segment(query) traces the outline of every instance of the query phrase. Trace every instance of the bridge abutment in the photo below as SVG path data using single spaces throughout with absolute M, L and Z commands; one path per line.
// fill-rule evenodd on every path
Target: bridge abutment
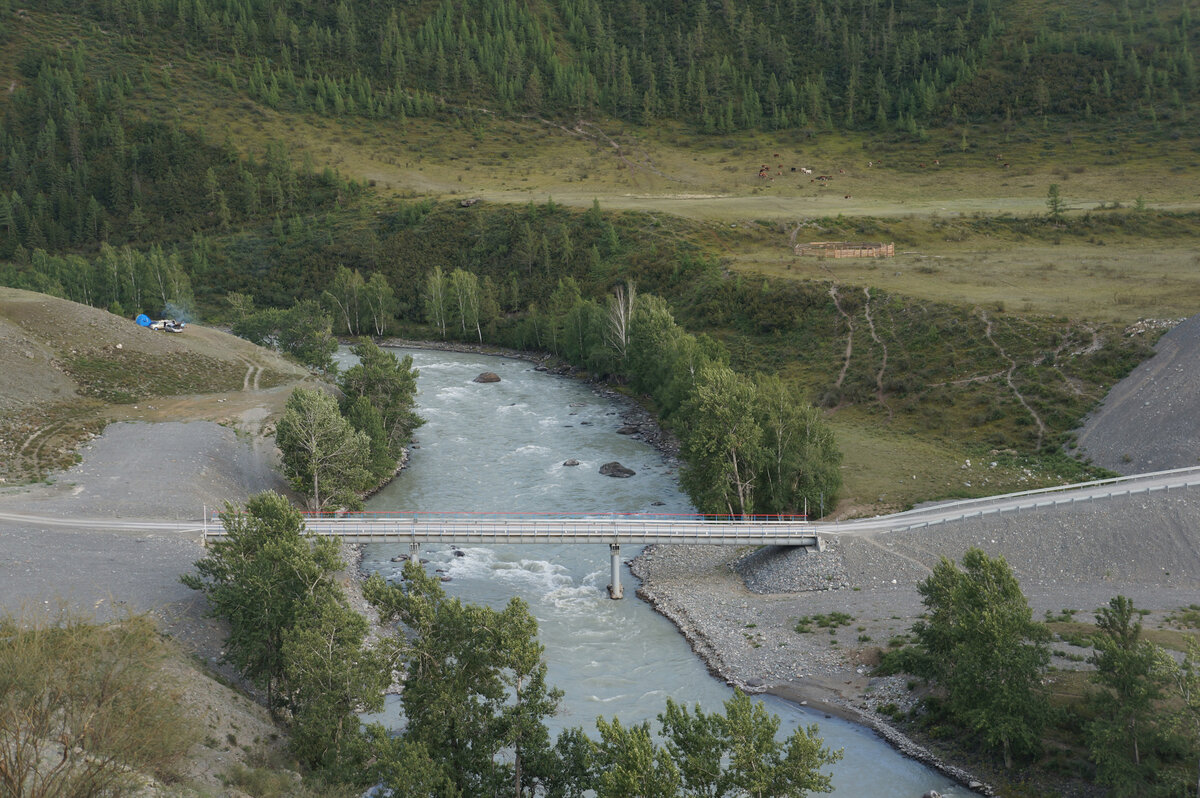
M 615 600 L 623 598 L 623 589 L 620 582 L 620 544 L 616 543 L 610 543 L 610 582 L 608 586 L 608 591 L 610 598 Z

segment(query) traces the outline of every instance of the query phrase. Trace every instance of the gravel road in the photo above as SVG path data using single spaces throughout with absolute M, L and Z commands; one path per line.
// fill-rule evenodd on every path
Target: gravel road
M 263 489 L 288 490 L 273 468 L 273 447 L 270 441 L 252 440 L 216 423 L 198 421 L 183 423 L 118 423 L 81 449 L 82 462 L 45 485 L 6 488 L 0 492 L 0 511 L 56 518 L 200 519 L 205 503 L 210 509 L 228 501 L 238 502 Z M 106 620 L 126 612 L 151 612 L 161 620 L 164 629 L 207 660 L 219 654 L 222 636 L 215 622 L 203 617 L 204 600 L 177 580 L 205 553 L 196 532 L 109 531 L 0 520 L 0 610 L 7 612 L 57 612 L 61 604 Z

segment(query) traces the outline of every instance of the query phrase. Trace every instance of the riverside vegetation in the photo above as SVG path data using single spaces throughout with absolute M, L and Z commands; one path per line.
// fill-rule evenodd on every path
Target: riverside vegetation
M 797 796 L 830 791 L 829 777 L 820 770 L 841 756 L 822 745 L 814 726 L 777 740 L 778 720 L 740 692 L 726 702 L 723 714 L 691 710 L 668 699 L 655 740 L 647 723 L 626 728 L 618 719 L 597 719 L 597 740 L 577 728 L 564 731 L 553 744 L 544 723 L 555 711 L 562 694 L 547 684 L 544 650 L 537 640 L 537 623 L 521 600 L 513 598 L 501 611 L 447 597 L 438 582 L 413 561 L 406 564 L 403 585 L 389 585 L 376 574 L 364 584 L 364 595 L 398 630 L 372 648 L 366 645 L 367 621 L 349 606 L 335 575 L 343 566 L 336 542 L 304 535 L 302 517 L 281 495 L 266 493 L 253 497 L 244 508 L 227 507 L 222 517 L 227 533 L 182 581 L 207 596 L 212 614 L 230 624 L 225 657 L 266 694 L 267 705 L 287 726 L 292 751 L 318 782 L 363 788 L 376 783 L 400 796 L 512 795 L 517 796 L 675 796 L 680 795 Z M 398 672 L 406 726 L 397 736 L 378 726 L 362 727 L 357 712 L 382 708 L 383 692 Z
M 934 687 L 912 719 L 936 737 L 969 737 L 966 744 L 1001 753 L 1005 769 L 1043 755 L 1048 747 L 1056 749 L 1048 769 L 1089 774 L 1115 796 L 1169 796 L 1193 794 L 1200 774 L 1196 766 L 1200 743 L 1200 641 L 1191 633 L 1174 642 L 1182 647 L 1179 657 L 1143 636 L 1140 617 L 1131 600 L 1118 594 L 1096 612 L 1096 623 L 1089 635 L 1074 638 L 1093 648 L 1091 686 L 1073 700 L 1051 699 L 1047 668 L 1050 658 L 1051 624 L 1036 623 L 1012 570 L 1003 557 L 991 558 L 979 549 L 970 549 L 963 558 L 963 569 L 945 558 L 918 587 L 927 613 L 912 628 L 914 644 L 886 651 L 879 670 L 885 673 L 906 672 L 923 678 Z

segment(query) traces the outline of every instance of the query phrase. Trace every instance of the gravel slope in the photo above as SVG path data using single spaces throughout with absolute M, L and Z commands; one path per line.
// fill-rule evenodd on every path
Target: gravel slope
M 1077 438 L 1081 456 L 1088 457 L 1096 464 L 1122 474 L 1135 474 L 1200 464 L 1200 314 L 1183 321 L 1163 336 L 1156 345 L 1156 354 L 1133 370 L 1127 377 L 1111 389 L 1100 406 L 1086 421 Z

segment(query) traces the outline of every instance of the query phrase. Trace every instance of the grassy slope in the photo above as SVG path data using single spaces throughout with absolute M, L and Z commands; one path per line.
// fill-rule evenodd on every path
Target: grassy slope
M 296 155 L 374 182 L 382 197 L 478 197 L 497 202 L 545 201 L 583 207 L 598 199 L 606 210 L 631 209 L 690 218 L 714 234 L 698 234 L 699 243 L 718 252 L 734 270 L 836 282 L 850 292 L 864 285 L 902 296 L 981 307 L 991 314 L 1064 316 L 1089 322 L 1124 323 L 1144 316 L 1181 317 L 1200 309 L 1200 274 L 1195 270 L 1194 221 L 1146 233 L 1106 230 L 1090 235 L 1032 234 L 975 223 L 978 216 L 1044 214 L 1047 186 L 1057 182 L 1074 216 L 1098 206 L 1143 198 L 1150 208 L 1200 209 L 1200 195 L 1192 178 L 1197 157 L 1194 140 L 1157 137 L 1148 129 L 1075 125 L 1069 130 L 969 128 L 964 152 L 961 129 L 934 131 L 922 142 L 798 131 L 705 138 L 672 124 L 641 130 L 610 122 L 567 124 L 537 119 L 485 120 L 471 125 L 447 120 L 339 120 L 272 111 L 206 76 L 207 55 L 120 39 L 74 20 L 32 12 L 6 48 L 10 56 L 22 41 L 36 39 L 62 45 L 83 41 L 97 62 L 152 76 L 143 89 L 147 113 L 172 113 L 253 152 L 274 138 L 289 141 Z M 846 457 L 847 492 L 864 504 L 908 501 L 963 488 L 959 465 L 981 451 L 954 433 L 899 428 L 867 410 L 834 414 Z M 832 238 L 895 240 L 901 255 L 888 261 L 820 261 L 793 257 L 790 242 Z M 821 366 L 797 370 L 796 376 L 825 378 L 839 366 L 839 352 Z M 811 182 L 793 166 L 835 176 L 827 188 Z M 760 166 L 768 162 L 784 173 L 771 182 L 756 177 Z M 1002 486 L 1022 484 L 1024 464 L 1016 464 Z M 3 58 L 0 79 L 18 79 L 11 57 Z

